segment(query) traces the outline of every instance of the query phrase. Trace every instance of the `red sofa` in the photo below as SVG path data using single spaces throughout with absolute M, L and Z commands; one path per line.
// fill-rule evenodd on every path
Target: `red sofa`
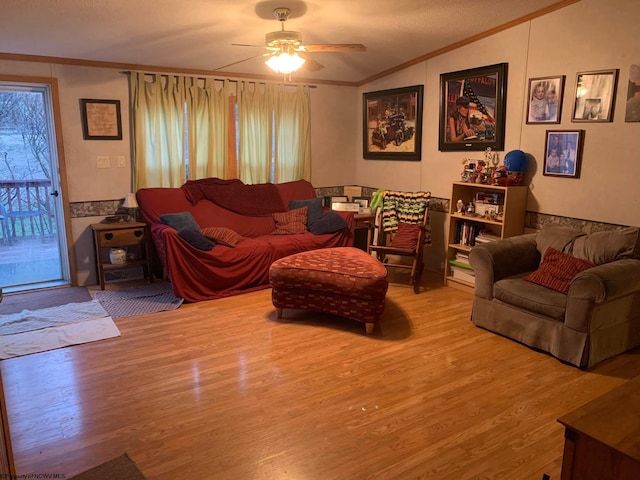
M 269 268 L 275 260 L 300 252 L 329 247 L 352 246 L 355 226 L 353 214 L 349 212 L 338 212 L 346 221 L 347 227 L 335 233 L 315 235 L 309 232 L 299 234 L 275 235 L 276 224 L 271 214 L 288 210 L 289 201 L 315 198 L 316 194 L 312 184 L 304 180 L 275 184 L 246 185 L 237 180 L 205 179 L 187 183 L 179 188 L 144 188 L 137 191 L 136 195 L 142 216 L 150 226 L 152 237 L 158 256 L 166 274 L 172 283 L 174 294 L 190 302 L 194 302 L 224 297 L 269 287 Z M 161 214 L 190 212 L 200 227 L 227 227 L 246 238 L 234 247 L 217 244 L 209 252 L 196 248 L 182 238 L 176 229 L 161 222 Z M 248 209 L 254 209 L 257 215 L 250 215 Z

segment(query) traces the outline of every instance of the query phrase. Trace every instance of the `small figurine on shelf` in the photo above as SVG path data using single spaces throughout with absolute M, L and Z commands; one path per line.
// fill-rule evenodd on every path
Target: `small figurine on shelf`
M 479 160 L 463 158 L 462 162 L 464 166 L 461 175 L 461 181 L 466 183 L 487 184 L 491 184 L 492 172 L 496 169 L 490 165 L 489 157 L 496 158 L 496 153 L 491 154 L 485 153 L 485 160 Z
M 469 202 L 468 206 L 467 207 L 467 214 L 470 215 L 474 215 L 475 213 L 475 208 L 473 202 Z
M 456 213 L 461 214 L 463 213 L 463 209 L 464 205 L 463 201 L 460 198 L 456 203 Z

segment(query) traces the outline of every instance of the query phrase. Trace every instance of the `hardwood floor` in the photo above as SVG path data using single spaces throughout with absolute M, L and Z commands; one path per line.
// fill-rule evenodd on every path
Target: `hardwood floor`
M 285 310 L 283 319 L 277 321 L 268 290 L 213 301 L 181 306 L 178 310 L 115 320 L 122 337 L 1 361 L 17 473 L 65 474 L 66 478 L 127 452 L 149 480 L 162 479 L 453 479 L 541 479 L 544 472 L 559 480 L 563 445 L 563 428 L 555 419 L 640 374 L 640 351 L 636 349 L 585 372 L 474 326 L 469 320 L 472 295 L 441 285 L 441 274 L 428 273 L 424 291 L 415 296 L 411 287 L 391 285 L 385 314 L 371 337 L 364 334 L 364 325 L 324 314 Z

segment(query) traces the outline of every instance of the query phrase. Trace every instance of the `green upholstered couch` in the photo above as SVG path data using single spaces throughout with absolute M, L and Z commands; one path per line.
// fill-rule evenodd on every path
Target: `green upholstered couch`
M 472 316 L 473 324 L 551 354 L 561 360 L 582 368 L 588 368 L 606 359 L 640 345 L 640 229 L 633 227 L 587 234 L 578 230 L 556 225 L 548 225 L 537 233 L 518 236 L 474 247 L 468 257 L 476 277 Z M 568 290 L 566 294 L 523 279 L 533 271 L 541 272 L 544 254 L 549 247 L 577 258 L 589 261 L 596 265 L 567 278 Z

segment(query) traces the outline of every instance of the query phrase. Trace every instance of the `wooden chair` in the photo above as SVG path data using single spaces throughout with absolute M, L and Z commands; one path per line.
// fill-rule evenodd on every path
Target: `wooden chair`
M 388 268 L 410 269 L 411 281 L 415 293 L 419 293 L 419 285 L 424 267 L 423 256 L 424 246 L 431 243 L 429 220 L 429 192 L 400 192 L 388 191 L 383 194 L 383 204 L 378 210 L 375 228 L 377 232 L 373 236 L 375 243 L 368 245 L 368 252 L 375 254 L 376 258 Z M 387 255 L 392 255 L 411 259 L 411 263 L 392 263 L 388 261 Z

